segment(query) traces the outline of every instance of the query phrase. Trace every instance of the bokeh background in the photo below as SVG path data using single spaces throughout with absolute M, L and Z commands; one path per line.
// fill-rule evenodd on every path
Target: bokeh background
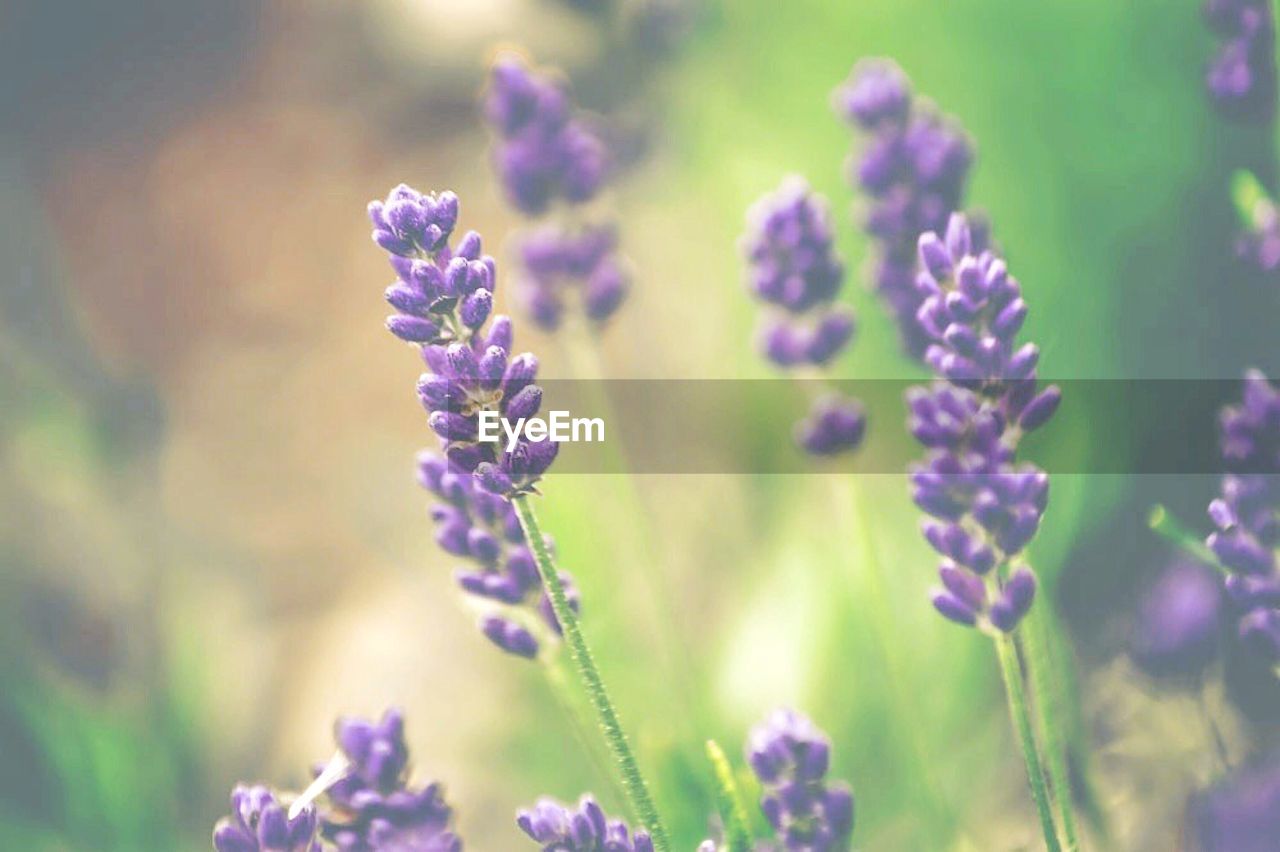
M 1047 378 L 1236 378 L 1247 365 L 1280 371 L 1274 326 L 1280 290 L 1234 261 L 1228 175 L 1238 166 L 1276 177 L 1270 133 L 1223 124 L 1204 100 L 1200 76 L 1211 47 L 1194 2 L 867 2 L 436 0 L 69 4 L 14 0 L 0 9 L 0 738 L 0 847 L 29 850 L 201 850 L 235 780 L 259 779 L 298 789 L 330 751 L 333 717 L 404 706 L 418 774 L 445 780 L 469 849 L 524 849 L 511 814 L 541 793 L 618 801 L 537 668 L 494 652 L 451 583 L 452 560 L 435 547 L 411 458 L 429 436 L 412 388 L 418 366 L 382 329 L 385 259 L 369 241 L 363 206 L 399 181 L 460 194 L 464 223 L 497 244 L 516 224 L 494 181 L 476 103 L 488 61 L 501 44 L 566 70 L 582 103 L 605 117 L 630 165 L 614 196 L 637 279 L 632 297 L 603 337 L 595 369 L 608 378 L 761 378 L 771 375 L 752 348 L 756 310 L 743 291 L 737 245 L 747 204 L 794 172 L 833 200 L 861 333 L 837 372 L 855 378 L 919 376 L 859 271 L 867 253 L 841 172 L 851 139 L 827 98 L 859 57 L 888 54 L 974 137 L 979 153 L 968 199 L 987 214 L 1033 309 L 1025 335 L 1042 343 Z M 987 642 L 938 620 L 926 602 L 933 571 L 901 476 L 839 477 L 816 468 L 810 476 L 551 475 L 539 507 L 585 597 L 586 628 L 683 848 L 704 835 L 712 788 L 700 741 L 715 736 L 736 756 L 748 726 L 781 703 L 802 707 L 835 739 L 835 773 L 857 789 L 859 849 L 931 849 L 920 778 L 902 758 L 904 738 L 919 738 L 960 849 L 1032 848 L 1035 828 Z M 1052 627 L 1070 640 L 1097 804 L 1122 850 L 1181 849 L 1187 800 L 1224 770 L 1210 733 L 1216 727 L 1232 764 L 1265 755 L 1280 718 L 1276 685 L 1228 652 L 1194 693 L 1140 675 L 1126 656 L 1135 601 L 1172 554 L 1144 525 L 1148 507 L 1161 501 L 1200 531 L 1213 477 L 1061 475 L 1033 560 L 1051 585 Z M 1041 447 L 1052 458 L 1134 458 L 1151 447 L 1117 441 L 1107 415 L 1067 401 Z M 891 627 L 917 724 L 903 732 L 874 625 Z M 541 355 L 548 377 L 576 377 L 572 352 L 524 323 L 517 342 Z M 736 454 L 788 453 L 787 411 L 777 411 Z M 888 565 L 887 606 L 867 592 L 867 559 Z M 1150 412 L 1149 441 L 1177 442 L 1182 425 Z

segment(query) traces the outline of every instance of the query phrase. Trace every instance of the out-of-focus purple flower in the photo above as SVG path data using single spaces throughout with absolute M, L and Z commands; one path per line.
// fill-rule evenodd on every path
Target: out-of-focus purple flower
M 1217 654 L 1221 629 L 1222 591 L 1220 581 L 1213 571 L 1196 562 L 1181 560 L 1167 568 L 1142 598 L 1134 625 L 1130 649 L 1131 656 L 1140 668 L 1156 677 L 1193 678 L 1202 672 Z
M 760 198 L 748 212 L 748 230 L 741 243 L 748 262 L 748 287 L 768 308 L 759 337 L 762 352 L 771 362 L 785 369 L 826 366 L 851 343 L 856 328 L 853 314 L 847 307 L 834 303 L 844 279 L 844 265 L 835 252 L 829 213 L 825 201 L 811 191 L 802 178 L 790 177 L 775 191 Z M 865 418 L 860 403 L 834 394 L 819 400 L 808 418 L 797 426 L 797 441 L 804 450 L 816 455 L 830 455 L 857 447 L 865 430 Z
M 576 112 L 565 85 L 549 72 L 532 70 L 515 56 L 504 56 L 495 61 L 484 103 L 485 115 L 495 135 L 495 164 L 509 199 L 525 216 L 539 216 L 558 200 L 576 208 L 595 197 L 611 176 L 607 146 L 588 121 Z M 519 293 L 531 318 L 544 329 L 555 330 L 562 320 L 566 297 L 577 291 L 584 316 L 598 327 L 620 307 L 630 286 L 627 264 L 618 251 L 616 228 L 611 224 L 592 224 L 580 213 L 564 216 L 516 239 L 523 266 Z
M 925 298 L 917 310 L 919 327 L 929 341 L 924 358 L 941 379 L 930 388 L 913 387 L 907 394 L 910 431 L 926 449 L 926 458 L 911 471 L 912 498 L 932 519 L 923 526 L 926 539 L 943 558 L 938 572 L 942 585 L 933 592 L 933 603 L 942 616 L 960 624 L 1011 632 L 1030 609 L 1038 585 L 1029 567 L 1011 564 L 1035 536 L 1048 501 L 1049 476 L 1032 464 L 1016 462 L 1016 448 L 1023 434 L 1045 424 L 1057 410 L 1061 395 L 1058 387 L 1038 388 L 1035 369 L 1039 351 L 1032 343 L 1017 347 L 1015 338 L 1028 312 L 1017 283 L 994 252 L 976 247 L 965 216 L 953 214 L 944 239 L 931 231 L 919 237 L 920 289 Z
M 763 788 L 761 807 L 782 849 L 792 852 L 835 852 L 848 849 L 854 825 L 854 799 L 847 785 L 826 780 L 831 751 L 829 739 L 807 717 L 791 709 L 778 709 L 749 734 L 746 749 L 747 760 Z
M 535 322 L 545 329 L 554 330 L 560 325 L 564 312 L 566 299 L 576 295 L 584 315 L 595 324 L 608 319 L 622 303 L 630 286 L 630 277 L 623 258 L 617 253 L 617 230 L 612 225 L 588 226 L 572 230 L 560 225 L 549 225 L 529 232 L 520 240 L 519 249 L 523 274 L 520 280 L 521 293 L 526 309 Z
M 805 451 L 817 456 L 829 456 L 857 447 L 861 442 L 865 433 L 866 419 L 863 407 L 860 402 L 835 394 L 818 399 L 809 415 L 796 426 L 796 441 Z
M 916 290 L 917 239 L 923 232 L 942 231 L 951 213 L 960 209 L 973 153 L 969 139 L 954 123 L 939 116 L 931 104 L 913 95 L 908 78 L 896 64 L 886 59 L 864 59 L 854 66 L 849 78 L 834 92 L 833 101 L 837 114 L 867 135 L 860 156 L 850 158 L 847 168 L 850 183 L 869 199 L 862 220 L 863 229 L 879 244 L 873 276 L 875 286 L 898 325 L 904 346 L 912 356 L 921 356 L 928 341 L 917 328 L 916 313 L 923 296 Z M 977 243 L 985 242 L 984 233 L 972 235 Z
M 518 811 L 516 823 L 522 831 L 541 846 L 544 852 L 653 852 L 654 846 L 648 833 L 637 829 L 633 835 L 625 821 L 609 819 L 591 794 L 582 795 L 576 807 L 565 805 L 546 797 L 539 799 L 532 808 Z
M 399 710 L 389 709 L 378 722 L 357 718 L 342 718 L 335 725 L 335 738 L 349 768 L 327 791 L 328 806 L 322 810 L 321 834 L 341 852 L 460 852 L 462 843 L 449 827 L 451 810 L 444 799 L 442 786 L 433 782 L 417 788 L 408 782 L 408 750 L 404 738 L 403 717 Z
M 1241 770 L 1213 788 L 1193 798 L 1188 811 L 1188 834 L 1195 852 L 1274 852 L 1280 833 L 1280 761 L 1274 761 Z
M 1225 407 L 1220 417 L 1221 453 L 1234 472 L 1223 477 L 1220 497 L 1209 504 L 1209 515 L 1217 529 L 1205 542 L 1230 573 L 1225 584 L 1229 598 L 1242 614 L 1238 630 L 1244 644 L 1271 662 L 1280 662 L 1280 517 L 1280 392 L 1256 369 L 1246 372 L 1241 405 Z
M 506 54 L 493 64 L 484 103 L 485 116 L 500 141 L 495 150 L 496 164 L 509 200 L 526 214 L 541 214 L 555 199 L 577 204 L 592 198 L 604 183 L 609 169 L 608 152 L 600 137 L 588 123 L 574 113 L 568 92 L 561 81 L 544 72 L 534 72 L 517 57 Z
M 524 658 L 536 658 L 541 644 L 538 636 L 559 636 L 560 628 L 541 583 L 533 557 L 515 513 L 509 501 L 484 489 L 476 478 L 452 469 L 444 457 L 426 450 L 418 456 L 418 482 L 440 501 L 430 511 L 436 526 L 436 542 L 449 553 L 469 560 L 474 566 L 457 571 L 456 581 L 467 594 L 486 605 L 480 624 L 483 634 L 504 651 Z M 570 574 L 560 573 L 572 607 L 577 611 L 580 602 Z M 547 545 L 554 550 L 554 542 L 547 537 Z
M 278 802 L 274 794 L 266 787 L 237 785 L 231 795 L 231 816 L 218 821 L 213 834 L 213 847 L 218 852 L 320 852 L 321 846 L 317 836 L 317 815 L 314 807 L 307 806 L 292 820 L 288 818 L 286 805 Z
M 1206 71 L 1206 86 L 1212 100 L 1224 116 L 1241 121 L 1268 121 L 1274 113 L 1276 94 L 1276 71 L 1274 53 L 1274 33 L 1269 0 L 1207 0 L 1204 7 L 1206 23 L 1223 38 Z
M 1276 273 L 1280 268 L 1280 211 L 1270 199 L 1260 199 L 1249 213 L 1249 222 L 1248 229 L 1237 237 L 1236 252 L 1240 258 L 1264 273 Z

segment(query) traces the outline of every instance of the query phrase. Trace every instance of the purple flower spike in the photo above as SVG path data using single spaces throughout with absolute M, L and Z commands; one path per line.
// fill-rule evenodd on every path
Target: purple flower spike
M 633 833 L 624 821 L 609 819 L 590 793 L 582 796 L 575 808 L 546 797 L 539 799 L 532 808 L 519 811 L 516 820 L 518 827 L 546 852 L 653 852 L 653 843 L 648 833 L 639 828 Z
M 907 77 L 895 63 L 884 59 L 861 60 L 833 97 L 837 113 L 867 136 L 860 156 L 850 159 L 847 170 L 850 182 L 868 197 L 861 225 L 879 246 L 873 267 L 875 287 L 899 326 L 904 348 L 915 357 L 921 357 L 929 341 L 920 331 L 916 318 L 923 296 L 916 288 L 918 238 L 927 231 L 942 232 L 951 213 L 961 208 L 973 151 L 963 131 L 937 114 L 932 106 L 913 94 Z M 941 243 L 923 260 L 934 275 L 942 275 L 949 259 Z M 986 245 L 985 234 L 972 232 L 970 250 L 977 252 Z M 943 266 L 930 265 L 935 260 Z
M 837 852 L 848 849 L 854 825 L 854 800 L 846 784 L 826 781 L 830 757 L 830 741 L 808 718 L 793 710 L 779 708 L 749 734 L 746 749 L 748 763 L 764 788 L 761 807 L 782 849 L 798 852 Z
M 239 785 L 231 793 L 231 817 L 222 819 L 214 829 L 213 845 L 216 852 L 320 852 L 321 846 L 317 836 L 317 816 L 314 808 L 308 805 L 292 820 L 287 819 L 287 805 L 278 802 L 274 794 L 266 787 Z
M 1239 635 L 1246 646 L 1271 662 L 1280 662 L 1280 560 L 1277 555 L 1280 550 L 1280 393 L 1257 369 L 1246 372 L 1241 405 L 1225 407 L 1220 416 L 1221 453 L 1233 472 L 1223 477 L 1220 497 L 1210 504 L 1209 515 L 1217 529 L 1205 542 L 1221 564 L 1231 572 L 1226 589 L 1241 612 Z
M 543 612 L 541 585 L 509 498 L 533 491 L 556 457 L 558 447 L 554 441 L 520 442 L 512 449 L 492 438 L 492 422 L 484 435 L 480 427 L 493 415 L 518 420 L 538 413 L 543 390 L 536 384 L 538 361 L 531 353 L 508 356 L 515 336 L 510 318 L 491 315 L 497 279 L 494 259 L 484 254 L 480 235 L 472 231 L 450 243 L 459 215 L 459 201 L 452 192 L 424 195 L 403 185 L 369 206 L 377 240 L 389 251 L 398 280 L 387 292 L 388 301 L 400 312 L 387 323 L 395 335 L 418 345 L 428 370 L 418 381 L 418 396 L 428 414 L 428 425 L 441 440 L 441 453 L 426 452 L 419 457 L 418 481 L 439 500 L 431 511 L 438 544 L 449 553 L 469 560 L 476 568 L 458 573 L 459 586 L 469 595 L 485 603 L 480 630 L 500 648 L 523 658 L 537 657 L 542 639 L 558 637 L 558 624 Z M 516 124 L 532 120 L 522 111 L 531 105 L 517 98 L 504 106 L 503 120 Z M 549 99 L 538 108 L 555 107 Z
M 1274 56 L 1274 34 L 1270 3 L 1265 0 L 1207 0 L 1204 9 L 1207 24 L 1222 37 L 1217 53 L 1210 62 L 1205 75 L 1206 87 L 1214 104 L 1224 116 L 1235 120 L 1249 122 L 1266 122 L 1274 115 L 1276 92 L 1276 70 Z
M 532 71 L 516 56 L 503 56 L 493 65 L 484 106 L 489 123 L 501 140 L 495 151 L 496 162 L 509 198 L 523 213 L 538 214 L 559 197 L 576 203 L 590 199 L 600 187 L 608 173 L 608 156 L 602 141 L 585 123 L 572 114 L 569 97 L 563 85 L 546 74 Z
M 607 148 L 590 122 L 575 111 L 564 84 L 550 73 L 531 69 L 515 56 L 504 56 L 494 64 L 484 104 L 485 115 L 495 137 L 494 162 L 509 201 L 526 216 L 540 216 L 559 200 L 571 209 L 595 197 L 612 174 Z M 631 284 L 626 263 L 617 251 L 616 228 L 611 224 L 593 224 L 580 214 L 523 234 L 518 241 L 523 273 L 519 283 L 519 297 L 534 321 L 547 330 L 555 330 L 563 319 L 566 297 L 577 293 L 585 318 L 597 326 L 609 319 L 623 302 Z
M 1055 385 L 1038 391 L 1035 367 L 1039 352 L 1033 344 L 1019 344 L 1016 337 L 1028 312 L 1019 287 L 1001 259 L 983 245 L 962 214 L 950 217 L 945 235 L 927 232 L 918 239 L 921 270 L 917 282 L 923 298 L 916 312 L 921 334 L 932 341 L 925 350 L 925 360 L 940 378 L 930 388 L 916 387 L 907 391 L 908 430 L 927 449 L 923 461 L 913 466 L 910 478 L 912 498 L 919 508 L 935 519 L 924 526 L 925 538 L 945 559 L 938 573 L 945 589 L 933 593 L 934 607 L 951 622 L 1007 632 L 1013 631 L 1032 605 L 1036 583 L 1028 567 L 1014 569 L 997 592 L 983 578 L 998 565 L 1008 565 L 1035 537 L 1048 501 L 1048 476 L 1033 465 L 1016 462 L 1016 450 L 1023 433 L 1047 424 L 1061 403 L 1061 392 Z
M 834 252 L 831 221 L 824 201 L 810 191 L 804 180 L 795 177 L 786 179 L 780 188 L 757 201 L 748 212 L 748 232 L 741 242 L 748 261 L 748 285 L 752 293 L 769 307 L 759 337 L 763 354 L 778 367 L 827 366 L 851 343 L 856 326 L 852 311 L 834 302 L 844 279 L 844 266 Z M 827 456 L 854 449 L 861 443 L 866 422 L 858 402 L 832 395 L 818 402 L 809 416 L 796 427 L 796 442 L 812 455 Z

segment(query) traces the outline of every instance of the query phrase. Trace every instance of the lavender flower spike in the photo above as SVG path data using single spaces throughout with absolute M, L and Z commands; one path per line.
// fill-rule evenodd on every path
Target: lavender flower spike
M 1033 344 L 1017 345 L 1016 336 L 1028 311 L 1018 284 L 995 253 L 977 248 L 965 218 L 960 213 L 951 217 L 944 240 L 932 232 L 920 236 L 919 249 L 922 269 L 918 283 L 924 298 L 917 312 L 920 330 L 929 341 L 924 357 L 941 378 L 929 389 L 915 387 L 908 392 L 909 430 L 927 450 L 924 461 L 912 468 L 912 498 L 932 519 L 923 528 L 926 539 L 943 558 L 938 572 L 942 585 L 933 594 L 934 607 L 951 622 L 1009 633 L 1015 628 L 1035 600 L 1036 580 L 1028 566 L 1008 567 L 1033 539 L 1048 501 L 1048 476 L 1033 465 L 1016 462 L 1016 448 L 1023 434 L 1046 423 L 1056 411 L 1061 393 L 1056 387 L 1037 389 L 1038 350 Z
M 606 184 L 612 173 L 607 147 L 588 119 L 575 110 L 563 80 L 547 72 L 530 69 L 517 57 L 507 54 L 494 63 L 484 101 L 484 114 L 495 138 L 494 163 L 509 201 L 525 216 L 541 216 L 559 201 L 567 208 L 564 215 L 517 240 L 521 263 L 518 293 L 533 321 L 549 331 L 560 326 L 568 299 L 576 296 L 587 319 L 597 326 L 609 318 L 623 302 L 630 285 L 628 265 L 618 252 L 616 225 L 589 221 L 580 213 L 568 213 L 594 198 Z
M 873 275 L 874 285 L 898 325 L 904 348 L 915 357 L 921 356 L 927 343 L 916 324 L 916 313 L 923 296 L 915 288 L 917 239 L 923 232 L 943 230 L 951 213 L 960 209 L 973 155 L 971 143 L 954 123 L 939 116 L 933 107 L 912 93 L 909 80 L 898 66 L 888 59 L 861 60 L 833 96 L 835 111 L 867 136 L 861 155 L 848 160 L 848 181 L 869 198 L 861 224 L 878 246 Z M 985 235 L 975 234 L 978 243 L 985 241 Z
M 213 845 L 216 852 L 320 852 L 321 846 L 317 836 L 317 817 L 315 808 L 308 806 L 293 819 L 288 819 L 286 807 L 278 802 L 274 794 L 266 787 L 239 785 L 232 791 L 231 798 L 232 817 L 222 819 L 214 829 Z
M 769 308 L 759 337 L 764 356 L 783 369 L 825 367 L 850 344 L 856 327 L 852 312 L 835 302 L 844 279 L 844 265 L 834 251 L 833 236 L 827 205 L 798 177 L 787 178 L 777 190 L 759 199 L 748 212 L 748 232 L 742 244 L 748 263 L 748 287 Z M 808 418 L 797 427 L 797 441 L 809 454 L 832 455 L 859 446 L 865 429 L 865 417 L 860 403 L 832 394 L 816 402 Z
M 1209 505 L 1209 514 L 1217 529 L 1205 542 L 1230 573 L 1226 581 L 1227 594 L 1242 614 L 1239 624 L 1239 636 L 1246 645 L 1272 663 L 1280 663 L 1280 465 L 1280 392 L 1256 369 L 1245 374 L 1242 404 L 1225 408 L 1220 417 L 1221 453 L 1234 472 L 1223 477 L 1220 497 Z
M 542 798 L 530 809 L 521 810 L 517 816 L 517 824 L 524 833 L 541 846 L 544 852 L 653 852 L 654 846 L 649 834 L 639 829 L 633 835 L 624 821 L 609 819 L 592 796 L 587 794 L 582 796 L 576 807 L 564 805 L 550 798 Z
M 761 807 L 782 848 L 791 852 L 837 852 L 848 849 L 854 825 L 854 799 L 846 784 L 826 781 L 830 757 L 830 741 L 808 718 L 793 710 L 779 708 L 749 734 L 746 750 L 748 762 L 764 789 Z
M 537 414 L 543 393 L 536 383 L 538 362 L 530 352 L 509 357 L 515 334 L 509 317 L 490 316 L 497 284 L 495 259 L 483 253 L 481 236 L 473 231 L 452 242 L 460 206 L 453 192 L 427 196 L 403 185 L 394 189 L 386 201 L 370 204 L 375 241 L 387 249 L 398 280 L 387 290 L 387 299 L 400 312 L 387 322 L 392 334 L 419 347 L 428 370 L 418 380 L 418 396 L 441 443 L 441 453 L 427 451 L 419 458 L 418 481 L 440 501 L 432 508 L 437 543 L 449 553 L 472 561 L 476 567 L 458 573 L 458 582 L 469 595 L 487 604 L 480 621 L 483 634 L 505 651 L 528 659 L 538 655 L 542 636 L 560 633 L 542 589 L 537 569 L 508 498 L 534 489 L 556 457 L 556 442 L 522 440 L 512 448 L 480 440 L 479 421 L 484 412 L 519 418 Z M 572 579 L 562 576 L 572 604 L 577 605 Z

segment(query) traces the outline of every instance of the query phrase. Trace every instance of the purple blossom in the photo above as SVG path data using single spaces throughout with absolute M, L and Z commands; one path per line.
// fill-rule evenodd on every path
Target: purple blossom
M 906 75 L 889 59 L 866 59 L 855 65 L 847 81 L 836 89 L 833 100 L 838 115 L 867 135 L 860 157 L 850 157 L 847 169 L 850 183 L 869 198 L 861 225 L 878 245 L 872 280 L 898 325 L 904 346 L 914 356 L 921 356 L 928 341 L 917 328 L 916 313 L 923 296 L 915 287 L 918 236 L 929 231 L 942 231 L 950 215 L 960 208 L 973 155 L 971 142 L 953 122 L 938 115 L 932 105 L 913 95 Z M 975 242 L 985 243 L 985 234 L 974 233 Z
M 418 482 L 440 501 L 430 511 L 436 526 L 436 540 L 443 550 L 470 561 L 474 566 L 456 572 L 457 583 L 469 595 L 485 604 L 486 612 L 480 623 L 482 633 L 503 650 L 524 658 L 536 658 L 541 644 L 538 635 L 558 637 L 560 631 L 523 532 L 510 501 L 483 488 L 475 478 L 452 468 L 444 457 L 426 450 L 418 456 Z M 579 599 L 570 574 L 560 573 L 573 609 L 578 610 Z M 554 550 L 554 542 L 547 536 L 547 546 Z
M 1189 810 L 1189 833 L 1195 840 L 1195 848 L 1204 852 L 1274 852 L 1280 832 L 1280 762 L 1273 761 L 1234 772 L 1231 777 L 1193 798 Z
M 609 170 L 608 152 L 599 135 L 573 109 L 567 89 L 561 81 L 544 72 L 534 72 L 517 57 L 508 55 L 499 58 L 492 67 L 489 86 L 484 99 L 484 115 L 499 140 L 495 150 L 495 163 L 508 197 L 517 208 L 529 215 L 541 214 L 556 199 L 577 204 L 591 199 L 603 185 Z
M 1276 273 L 1280 268 L 1280 211 L 1270 199 L 1264 198 L 1258 200 L 1249 212 L 1247 229 L 1236 238 L 1236 255 L 1263 273 Z
M 322 810 L 321 833 L 342 852 L 460 852 L 463 844 L 449 828 L 451 810 L 444 800 L 442 786 L 433 782 L 417 788 L 408 782 L 408 749 L 404 739 L 403 714 L 395 709 L 388 709 L 378 722 L 357 718 L 340 718 L 335 727 L 335 739 L 350 768 L 327 790 L 328 806 Z
M 835 852 L 848 849 L 854 825 L 854 799 L 846 784 L 826 780 L 830 759 L 830 741 L 805 715 L 789 709 L 778 709 L 749 733 L 746 749 L 747 760 L 763 788 L 761 807 L 781 847 L 789 852 Z
M 844 281 L 844 265 L 835 252 L 829 213 L 825 201 L 813 193 L 801 177 L 786 178 L 779 189 L 762 197 L 748 210 L 748 231 L 741 243 L 748 262 L 748 288 L 768 308 L 760 333 L 760 347 L 768 360 L 785 369 L 826 366 L 850 344 L 856 328 L 852 311 L 834 302 Z M 830 455 L 855 448 L 862 440 L 866 420 L 860 403 L 831 393 L 816 402 L 808 418 L 797 426 L 797 443 L 814 455 Z
M 485 116 L 495 136 L 494 162 L 509 201 L 526 216 L 541 216 L 557 199 L 573 210 L 595 197 L 611 176 L 608 152 L 603 140 L 587 120 L 575 110 L 566 87 L 549 72 L 532 70 L 515 56 L 504 56 L 495 61 L 484 103 Z M 576 294 L 586 319 L 597 326 L 611 317 L 624 301 L 630 282 L 627 264 L 618 251 L 616 228 L 612 223 L 590 223 L 581 212 L 569 213 L 516 239 L 522 262 L 519 293 L 533 321 L 550 331 L 561 324 L 567 298 Z
M 459 201 L 451 191 L 426 196 L 402 184 L 393 189 L 387 200 L 369 204 L 374 240 L 388 252 L 398 280 L 387 289 L 386 298 L 398 312 L 387 321 L 388 329 L 398 338 L 419 346 L 429 371 L 419 379 L 418 396 L 429 413 L 428 424 L 441 440 L 444 454 L 455 469 L 474 475 L 483 488 L 507 496 L 532 491 L 555 458 L 559 446 L 553 441 L 521 441 L 511 449 L 479 438 L 479 422 L 482 411 L 505 416 L 515 411 L 526 417 L 537 413 L 542 394 L 535 384 L 537 360 L 529 353 L 508 357 L 514 339 L 510 318 L 491 315 L 497 268 L 493 257 L 483 254 L 480 234 L 470 230 L 451 246 L 449 240 L 458 219 Z
M 1225 407 L 1220 416 L 1221 454 L 1234 471 L 1223 477 L 1220 496 L 1209 505 L 1209 515 L 1217 529 L 1205 542 L 1229 573 L 1226 582 L 1227 594 L 1242 615 L 1238 627 L 1241 640 L 1256 653 L 1273 662 L 1280 662 L 1280 559 L 1276 558 L 1280 543 L 1280 392 L 1256 369 L 1246 372 L 1241 405 Z
M 239 785 L 231 793 L 231 817 L 221 819 L 213 831 L 213 847 L 218 852 L 320 852 L 321 847 L 317 836 L 317 816 L 314 807 L 306 806 L 292 821 L 288 818 L 286 805 L 278 801 L 267 787 Z
M 623 258 L 617 253 L 617 229 L 611 225 L 589 226 L 573 229 L 560 225 L 548 225 L 523 235 L 519 245 L 523 275 L 520 281 L 521 295 L 528 313 L 537 324 L 547 330 L 558 329 L 563 317 L 566 299 L 574 296 L 579 300 L 583 314 L 594 323 L 604 322 L 620 307 L 630 286 L 630 277 Z
M 1274 56 L 1274 36 L 1271 10 L 1269 0 L 1207 0 L 1204 6 L 1205 19 L 1209 27 L 1221 37 L 1217 52 L 1210 62 L 1205 75 L 1206 87 L 1213 102 L 1223 115 L 1236 120 L 1261 122 L 1268 121 L 1274 113 L 1276 93 L 1276 72 Z
M 591 795 L 587 794 L 582 796 L 575 808 L 546 797 L 539 799 L 532 808 L 519 811 L 516 822 L 522 831 L 541 846 L 544 852 L 653 852 L 654 847 L 648 833 L 637 829 L 633 835 L 625 821 L 609 818 Z
M 444 800 L 442 787 L 434 782 L 417 788 L 408 779 L 409 754 L 404 739 L 403 716 L 398 710 L 388 710 L 378 722 L 352 718 L 340 719 L 335 727 L 341 762 L 317 769 L 318 782 L 304 794 L 308 800 L 291 820 L 285 807 L 267 787 L 237 786 L 232 794 L 232 817 L 221 820 L 215 828 L 213 841 L 216 852 L 318 852 L 332 847 L 340 852 L 461 852 L 462 843 L 449 827 L 451 810 Z M 321 799 L 319 813 L 310 800 L 313 794 Z
M 1011 632 L 1028 612 L 1036 592 L 1036 579 L 1029 567 L 1012 564 L 1036 534 L 1048 500 L 1049 476 L 1032 464 L 1016 462 L 1016 448 L 1023 434 L 1043 425 L 1056 412 L 1061 396 L 1056 386 L 1038 390 L 1035 369 L 1039 351 L 1032 343 L 1017 347 L 1015 339 L 1027 312 L 1018 284 L 993 251 L 976 248 L 964 215 L 952 215 L 944 241 L 930 231 L 919 238 L 922 271 L 918 281 L 924 299 L 918 309 L 919 327 L 929 341 L 924 358 L 941 378 L 930 388 L 915 387 L 908 392 L 909 430 L 926 449 L 925 459 L 911 469 L 912 500 L 932 518 L 922 527 L 927 541 L 943 557 L 938 571 L 941 584 L 931 595 L 936 610 L 955 623 Z
M 1153 676 L 1186 679 L 1198 676 L 1217 654 L 1222 621 L 1222 588 L 1217 576 L 1202 564 L 1183 559 L 1167 568 L 1141 599 L 1133 631 L 1130 654 L 1138 666 Z

